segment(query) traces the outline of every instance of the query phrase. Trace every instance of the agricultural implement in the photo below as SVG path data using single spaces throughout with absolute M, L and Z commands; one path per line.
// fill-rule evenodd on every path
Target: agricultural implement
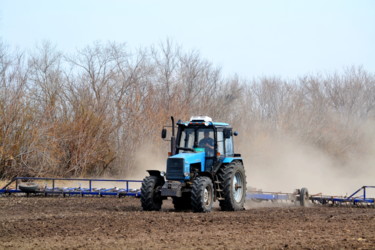
M 264 192 L 260 190 L 252 189 L 247 193 L 246 198 L 251 201 L 257 202 L 270 201 L 274 203 L 277 202 L 285 202 L 285 203 L 289 202 L 301 205 L 302 206 L 307 206 L 310 198 L 309 196 L 308 189 L 306 188 L 302 188 L 300 189 L 296 189 L 293 193 L 273 192 Z
M 54 196 L 58 195 L 67 196 L 100 196 L 98 197 L 109 196 L 116 197 L 129 196 L 141 198 L 141 180 L 105 179 L 92 179 L 70 178 L 50 178 L 28 177 L 16 177 L 6 185 L 0 189 L 0 195 L 6 195 L 16 194 L 29 196 L 31 194 L 49 196 Z M 267 192 L 250 188 L 246 194 L 246 200 L 252 202 L 258 203 L 265 202 L 292 204 L 303 206 L 307 206 L 311 204 L 333 206 L 375 207 L 375 198 L 369 198 L 368 193 L 369 188 L 375 190 L 375 186 L 363 186 L 348 196 L 326 195 L 320 194 L 309 195 L 307 188 L 296 189 L 293 193 L 275 192 Z M 57 187 L 62 184 L 74 183 L 78 183 L 78 187 Z M 97 188 L 102 184 L 109 186 L 117 184 L 121 187 L 101 188 Z
M 50 195 L 77 196 L 115 196 L 119 197 L 126 196 L 131 196 L 140 197 L 140 189 L 136 186 L 143 181 L 133 180 L 111 179 L 100 179 L 66 178 L 51 178 L 29 177 L 15 177 L 6 185 L 0 190 L 0 194 L 9 194 L 24 193 L 28 195 L 32 193 L 35 194 L 39 194 L 47 196 Z M 73 183 L 78 183 L 78 187 L 58 187 L 58 184 L 62 184 Z M 117 183 L 120 187 L 103 188 L 95 187 L 99 185 L 110 186 Z
M 368 189 L 375 189 L 375 186 L 363 186 L 357 190 L 349 196 L 338 196 L 318 194 L 309 195 L 307 188 L 296 189 L 293 193 L 271 192 L 266 192 L 254 190 L 248 191 L 246 198 L 249 200 L 256 202 L 270 201 L 273 202 L 290 202 L 299 204 L 302 206 L 306 206 L 310 203 L 315 204 L 335 206 L 347 206 L 370 207 L 375 207 L 375 198 L 368 197 L 367 193 Z
M 334 205 L 365 206 L 370 206 L 375 207 L 375 198 L 369 198 L 367 194 L 368 189 L 375 189 L 375 186 L 363 186 L 350 195 L 346 197 L 347 196 L 331 196 L 319 194 L 313 195 L 309 199 L 313 202 L 311 203 L 326 205 L 331 205 L 336 206 Z

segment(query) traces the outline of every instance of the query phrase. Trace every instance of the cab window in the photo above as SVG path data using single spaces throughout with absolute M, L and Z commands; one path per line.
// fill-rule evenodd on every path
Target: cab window
M 223 131 L 218 131 L 217 133 L 218 151 L 221 154 L 219 155 L 224 155 L 224 136 Z
M 226 139 L 225 140 L 225 144 L 226 154 L 227 156 L 231 156 L 234 155 L 233 142 L 233 137 L 231 137 Z
M 186 129 L 182 131 L 180 139 L 178 146 L 178 147 L 185 148 L 193 148 L 194 144 L 194 138 L 195 136 L 194 129 Z

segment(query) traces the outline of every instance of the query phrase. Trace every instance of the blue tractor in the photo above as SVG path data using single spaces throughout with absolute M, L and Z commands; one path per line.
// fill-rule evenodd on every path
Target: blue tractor
M 149 176 L 145 177 L 142 184 L 141 193 L 141 202 L 144 211 L 157 211 L 161 209 L 163 200 L 171 196 L 175 210 L 186 210 L 191 209 L 195 212 L 211 212 L 214 201 L 218 200 L 222 211 L 234 211 L 243 210 L 246 196 L 246 177 L 242 159 L 240 154 L 234 153 L 233 136 L 237 135 L 228 123 L 212 122 L 212 118 L 205 116 L 194 116 L 187 122 L 182 122 L 180 119 L 177 123 L 177 135 L 175 135 L 175 126 L 173 117 L 171 117 L 172 122 L 171 151 L 167 163 L 166 172 L 155 170 L 148 170 Z M 165 139 L 167 134 L 166 128 L 162 129 L 162 138 Z

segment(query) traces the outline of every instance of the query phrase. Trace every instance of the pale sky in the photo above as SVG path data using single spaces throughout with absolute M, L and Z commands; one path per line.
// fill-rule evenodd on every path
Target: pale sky
M 257 1 L 249 0 L 187 0 L 117 0 L 0 0 L 0 39 L 11 47 L 26 50 L 33 49 L 36 44 L 46 40 L 52 42 L 60 51 L 71 52 L 91 44 L 96 41 L 126 43 L 131 49 L 156 45 L 168 38 L 181 46 L 185 51 L 198 50 L 203 57 L 222 69 L 225 75 L 238 74 L 241 78 L 250 79 L 261 76 L 279 76 L 285 78 L 293 78 L 311 73 L 330 73 L 351 66 L 361 66 L 368 71 L 375 72 L 375 1 L 371 0 L 261 0 Z

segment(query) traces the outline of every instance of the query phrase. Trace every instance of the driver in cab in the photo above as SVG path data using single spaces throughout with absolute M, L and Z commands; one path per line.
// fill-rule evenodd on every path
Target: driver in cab
M 199 145 L 200 148 L 205 148 L 206 156 L 213 156 L 214 150 L 214 141 L 213 139 L 209 137 L 209 131 L 204 131 L 204 138 L 200 140 Z

